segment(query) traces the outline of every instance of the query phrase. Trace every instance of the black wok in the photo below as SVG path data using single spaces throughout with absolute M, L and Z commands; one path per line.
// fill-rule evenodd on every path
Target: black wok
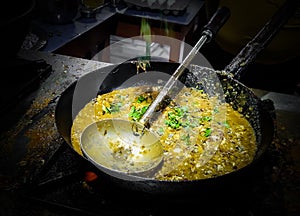
M 259 160 L 272 140 L 274 129 L 273 121 L 268 110 L 265 109 L 265 102 L 261 101 L 250 89 L 238 81 L 221 72 L 216 72 L 219 79 L 226 94 L 226 101 L 232 104 L 235 109 L 241 108 L 241 103 L 246 102 L 242 107 L 242 112 L 254 128 L 257 140 L 257 152 L 252 164 L 238 171 L 217 178 L 191 181 L 181 181 L 177 182 L 171 181 L 146 180 L 133 181 L 129 181 L 111 176 L 108 176 L 120 185 L 132 190 L 143 191 L 152 193 L 161 192 L 193 191 L 196 187 L 200 190 L 211 188 L 215 188 L 219 185 L 223 185 L 226 183 L 240 182 L 240 177 L 244 176 L 251 170 L 253 165 Z M 56 125 L 59 132 L 71 148 L 73 148 L 70 139 L 70 134 L 73 118 L 78 112 L 83 105 L 89 101 L 82 101 L 77 110 L 72 107 L 73 101 L 74 91 L 76 87 L 76 82 L 68 87 L 61 96 L 56 107 Z M 129 62 L 116 66 L 108 66 L 94 71 L 86 76 L 86 82 L 93 83 L 96 77 L 103 77 L 103 74 L 109 73 L 100 87 L 99 94 L 111 91 L 119 87 L 122 83 L 136 74 L 136 67 L 134 63 Z M 178 63 L 151 61 L 151 69 L 171 74 L 178 67 Z M 188 86 L 193 87 L 197 84 L 195 74 L 187 72 L 187 76 L 182 77 L 181 81 Z M 98 80 L 88 87 L 92 89 L 86 89 L 86 91 L 91 91 L 97 87 L 97 82 L 102 82 Z M 201 67 L 201 70 L 213 70 L 211 69 Z
M 138 181 L 131 181 L 113 176 L 99 171 L 99 174 L 106 176 L 118 185 L 131 190 L 153 193 L 188 192 L 208 192 L 217 191 L 222 188 L 226 188 L 230 191 L 231 187 L 235 187 L 251 175 L 264 153 L 270 143 L 272 142 L 274 133 L 274 122 L 270 113 L 273 109 L 268 109 L 271 101 L 263 101 L 256 96 L 249 88 L 241 83 L 229 74 L 234 73 L 240 76 L 240 72 L 246 68 L 247 64 L 251 63 L 259 51 L 251 49 L 251 44 L 257 45 L 261 45 L 259 49 L 262 49 L 271 40 L 270 34 L 274 36 L 274 32 L 283 23 L 280 21 L 284 13 L 279 10 L 280 14 L 272 18 L 271 22 L 266 24 L 266 30 L 259 33 L 241 52 L 226 69 L 227 73 L 218 71 L 211 69 L 198 66 L 197 70 L 200 74 L 206 70 L 214 72 L 220 81 L 225 96 L 226 102 L 230 103 L 234 109 L 238 109 L 248 120 L 254 129 L 257 141 L 257 151 L 253 162 L 244 168 L 228 174 L 214 178 L 188 181 L 169 181 L 142 179 Z M 70 147 L 73 148 L 70 139 L 70 135 L 73 119 L 83 106 L 90 101 L 93 95 L 78 95 L 78 91 L 75 91 L 77 82 L 74 82 L 64 91 L 59 100 L 55 111 L 56 124 L 58 131 Z M 135 62 L 126 62 L 119 65 L 112 65 L 97 70 L 84 76 L 83 82 L 89 83 L 88 87 L 93 93 L 96 89 L 99 94 L 108 92 L 120 87 L 124 82 L 136 74 L 136 67 Z M 151 61 L 151 70 L 172 74 L 179 64 L 169 62 Z M 185 76 L 181 77 L 181 81 L 187 86 L 194 87 L 197 83 L 197 76 L 199 74 L 188 71 Z M 74 92 L 76 92 L 76 98 L 82 98 L 78 107 L 73 108 L 73 102 Z M 237 63 L 243 59 L 243 66 L 237 67 Z M 89 91 L 87 88 L 85 92 Z

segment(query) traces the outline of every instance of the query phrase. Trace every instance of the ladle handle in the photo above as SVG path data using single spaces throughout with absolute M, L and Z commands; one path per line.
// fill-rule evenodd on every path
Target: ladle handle
M 160 104 L 164 99 L 165 97 L 173 87 L 177 80 L 183 73 L 188 66 L 191 61 L 195 56 L 203 45 L 204 43 L 209 42 L 212 38 L 226 21 L 230 15 L 230 10 L 225 7 L 220 7 L 215 13 L 210 20 L 207 25 L 204 26 L 201 37 L 193 48 L 179 66 L 164 86 L 158 95 L 149 107 L 142 117 L 139 122 L 149 128 L 150 127 L 149 122 L 150 118 L 155 110 Z
M 218 8 L 209 21 L 203 28 L 202 30 L 202 34 L 205 34 L 207 37 L 206 43 L 210 42 L 213 37 L 215 37 L 215 36 L 222 26 L 223 26 L 230 16 L 230 9 L 224 6 L 219 8 Z
M 190 51 L 182 62 L 177 69 L 173 74 L 169 81 L 169 86 L 172 82 L 172 85 L 169 87 L 171 88 L 174 83 L 174 79 L 176 81 L 182 74 L 183 73 L 185 68 L 187 68 L 191 61 L 199 51 L 205 42 L 206 43 L 210 42 L 211 40 L 216 34 L 219 30 L 224 24 L 226 22 L 230 15 L 230 10 L 226 7 L 221 7 L 217 9 L 217 10 L 211 18 L 208 23 L 208 24 L 203 27 L 201 36 L 199 40 L 198 40 L 196 44 L 191 51 Z M 166 86 L 168 85 L 167 83 Z

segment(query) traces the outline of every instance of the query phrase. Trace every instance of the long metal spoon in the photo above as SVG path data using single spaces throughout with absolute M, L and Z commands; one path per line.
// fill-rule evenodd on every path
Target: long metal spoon
M 121 119 L 107 119 L 96 122 L 90 125 L 82 132 L 80 145 L 84 155 L 102 171 L 110 173 L 124 173 L 145 176 L 152 176 L 163 160 L 163 148 L 157 135 L 150 130 L 150 120 L 155 110 L 168 94 L 176 82 L 203 45 L 204 43 L 208 43 L 230 16 L 230 12 L 228 8 L 223 7 L 218 9 L 207 25 L 203 27 L 202 35 L 199 40 L 167 82 L 164 86 L 161 91 L 138 122 L 133 122 Z

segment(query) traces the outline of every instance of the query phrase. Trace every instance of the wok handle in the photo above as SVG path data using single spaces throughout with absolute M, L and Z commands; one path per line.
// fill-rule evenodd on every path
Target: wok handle
M 225 67 L 224 71 L 229 75 L 233 77 L 238 80 L 239 80 L 241 76 L 243 71 L 247 68 L 249 64 L 253 62 L 256 57 L 271 41 L 276 34 L 280 29 L 288 20 L 295 12 L 297 8 L 297 4 L 298 0 L 287 0 L 255 36 L 252 40 L 247 43 L 246 45 L 231 62 L 230 64 Z
M 217 10 L 206 25 L 204 26 L 202 30 L 202 34 L 206 35 L 207 37 L 206 43 L 210 42 L 220 29 L 225 23 L 227 21 L 231 14 L 229 8 L 223 6 L 223 7 L 218 8 Z

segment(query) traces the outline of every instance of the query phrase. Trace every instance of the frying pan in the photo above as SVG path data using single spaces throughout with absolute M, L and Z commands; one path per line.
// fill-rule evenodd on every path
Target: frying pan
M 212 73 L 216 74 L 221 84 L 225 97 L 226 102 L 230 103 L 234 109 L 239 110 L 249 122 L 252 126 L 255 132 L 257 143 L 257 151 L 252 163 L 243 168 L 225 175 L 213 178 L 187 181 L 171 181 L 147 179 L 140 178 L 139 181 L 132 181 L 126 178 L 119 178 L 99 170 L 99 174 L 105 176 L 118 185 L 124 188 L 137 191 L 141 191 L 149 193 L 157 193 L 202 192 L 208 192 L 215 191 L 225 187 L 229 188 L 234 187 L 250 175 L 253 170 L 262 157 L 266 149 L 273 139 L 274 131 L 274 124 L 271 113 L 272 109 L 266 108 L 270 106 L 270 101 L 263 101 L 254 94 L 253 91 L 236 79 L 246 67 L 249 64 L 253 61 L 258 53 L 267 45 L 278 30 L 284 23 L 290 15 L 293 7 L 289 0 L 272 18 L 256 36 L 232 61 L 224 71 L 216 71 L 212 69 L 195 65 L 179 80 L 189 87 L 195 87 L 198 81 L 197 77 L 203 73 Z M 133 60 L 119 65 L 113 65 L 98 69 L 84 76 L 84 81 L 89 84 L 90 88 L 97 89 L 99 94 L 109 92 L 119 87 L 128 79 L 136 75 L 136 65 Z M 55 117 L 57 130 L 69 146 L 74 150 L 71 144 L 70 138 L 70 134 L 74 116 L 79 112 L 81 106 L 77 109 L 73 107 L 73 98 L 77 82 L 74 82 L 63 92 L 56 106 Z M 151 61 L 151 70 L 163 72 L 167 74 L 172 74 L 179 65 L 178 63 L 157 61 Z M 89 102 L 89 98 L 86 102 L 83 97 L 83 104 Z M 257 49 L 252 49 L 253 43 Z M 238 63 L 243 60 L 243 64 Z

